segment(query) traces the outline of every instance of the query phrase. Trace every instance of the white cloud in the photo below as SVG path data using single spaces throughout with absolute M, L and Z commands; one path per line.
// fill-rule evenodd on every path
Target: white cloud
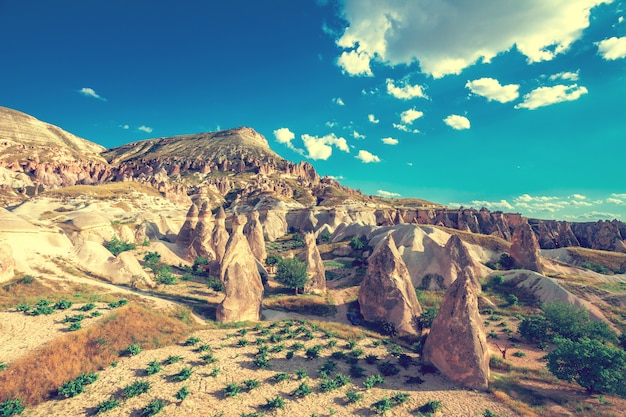
M 378 119 L 377 120 L 374 114 L 368 114 L 368 119 L 370 123 L 377 124 L 381 121 Z
M 413 108 L 414 109 L 409 109 L 401 113 L 400 118 L 401 116 L 401 121 L 405 124 L 411 124 L 416 120 L 424 115 L 424 113 L 420 111 L 418 111 Z
M 360 134 L 355 130 L 354 132 L 353 130 L 352 136 L 356 139 L 357 139 L 361 140 L 366 138 L 366 136 L 361 134 Z
M 387 92 L 394 97 L 399 99 L 406 100 L 417 98 L 423 98 L 428 99 L 428 97 L 423 91 L 423 87 L 419 85 L 412 85 L 406 82 L 400 87 L 395 85 L 394 81 L 391 79 L 387 79 Z
M 525 108 L 532 110 L 542 107 L 567 101 L 573 101 L 578 99 L 583 95 L 588 93 L 588 89 L 583 86 L 578 86 L 576 83 L 568 86 L 564 85 L 558 85 L 550 87 L 540 87 L 525 95 L 523 102 L 515 106 L 516 109 Z
M 344 178 L 344 177 L 340 175 L 341 176 L 326 175 L 327 177 L 336 181 L 343 180 Z
M 456 130 L 462 130 L 470 128 L 470 121 L 466 117 L 458 115 L 453 114 L 446 117 L 443 121 L 449 126 Z
M 408 162 L 407 165 L 412 167 L 413 166 L 413 162 Z
M 148 126 L 142 125 L 139 128 L 138 126 L 138 130 L 148 133 L 152 133 L 153 132 L 153 128 Z
M 106 101 L 106 99 L 97 94 L 94 89 L 86 87 L 84 87 L 77 91 L 80 93 L 86 96 L 91 97 L 104 101 Z
M 524 194 L 515 198 L 514 197 L 514 202 L 544 202 L 549 201 L 556 200 L 559 198 L 555 196 L 532 196 L 528 194 Z
M 617 198 L 622 198 L 626 199 L 626 193 L 612 193 L 611 196 Z
M 348 52 L 344 51 L 338 59 L 337 64 L 341 67 L 343 72 L 351 76 L 374 76 L 370 68 L 370 61 L 371 57 L 366 53 L 352 50 Z
M 551 75 L 549 78 L 552 81 L 560 80 L 577 81 L 579 78 L 579 71 L 575 71 L 577 72 L 563 72 Z
M 387 198 L 391 198 L 400 197 L 401 195 L 401 194 L 393 192 L 391 192 L 384 190 L 379 190 L 381 189 L 377 190 L 377 195 L 383 197 Z
M 382 138 L 381 140 L 384 144 L 389 145 L 396 145 L 400 142 L 398 140 L 390 137 L 385 137 L 387 138 Z
M 301 137 L 308 153 L 307 158 L 318 160 L 327 160 L 332 154 L 332 147 L 334 146 L 344 152 L 349 153 L 350 151 L 346 140 L 342 137 L 338 137 L 333 133 L 322 137 L 320 137 L 304 134 Z
M 373 154 L 368 151 L 364 150 L 359 150 L 358 155 L 354 157 L 360 160 L 364 163 L 378 163 L 380 162 L 380 158 L 376 155 Z
M 502 209 L 511 210 L 515 208 L 506 200 L 502 199 L 502 200 L 494 202 L 485 201 L 479 200 L 473 200 L 472 205 L 476 207 L 480 206 L 489 209 L 504 210 Z
M 332 99 L 333 103 L 334 103 L 340 106 L 345 106 L 345 104 L 341 97 L 337 97 Z
M 610 197 L 606 199 L 606 202 L 612 204 L 621 205 L 625 204 L 624 201 L 617 198 L 614 198 Z
M 336 126 L 338 124 L 335 122 L 327 121 L 325 124 L 327 127 L 332 128 Z
M 119 127 L 125 130 L 127 130 L 131 127 L 127 124 L 123 124 L 125 125 L 120 125 Z
M 393 123 L 393 127 L 399 130 L 409 133 L 419 133 L 421 132 L 417 129 L 412 129 L 407 126 L 403 124 L 399 124 Z
M 348 26 L 337 40 L 337 45 L 348 51 L 341 54 L 353 54 L 363 61 L 360 66 L 371 73 L 369 61 L 373 59 L 391 66 L 419 62 L 422 71 L 436 78 L 451 74 L 458 74 L 465 68 L 479 61 L 487 62 L 500 53 L 508 51 L 515 47 L 526 57 L 529 63 L 552 60 L 556 55 L 566 52 L 571 44 L 582 36 L 583 30 L 589 26 L 590 9 L 596 5 L 608 2 L 612 0 L 484 0 L 476 2 L 444 0 L 424 2 L 416 1 L 345 0 L 341 4 L 340 12 Z
M 490 101 L 497 101 L 501 103 L 509 102 L 515 100 L 519 95 L 518 90 L 520 85 L 516 84 L 510 84 L 502 86 L 498 80 L 491 78 L 482 78 L 465 83 L 465 87 L 470 89 L 475 94 L 485 97 Z
M 280 128 L 273 131 L 274 135 L 277 141 L 278 142 L 285 145 L 290 149 L 302 155 L 304 154 L 304 150 L 299 148 L 295 147 L 292 142 L 296 135 L 287 128 Z
M 606 60 L 614 60 L 626 57 L 626 37 L 612 37 L 596 43 L 598 47 L 598 51 L 601 56 Z
M 593 204 L 586 201 L 577 200 L 573 200 L 569 202 L 577 207 L 583 206 L 581 207 L 588 207 L 593 205 Z
M 574 193 L 569 197 L 576 200 L 586 200 L 587 198 L 586 196 L 579 194 Z

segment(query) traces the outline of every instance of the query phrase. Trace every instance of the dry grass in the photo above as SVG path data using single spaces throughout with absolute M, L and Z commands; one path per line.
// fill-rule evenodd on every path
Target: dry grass
M 571 247 L 567 249 L 569 254 L 575 262 L 575 263 L 580 264 L 587 262 L 604 266 L 614 271 L 626 269 L 626 254 L 615 252 L 602 251 L 576 247 Z
M 319 296 L 305 295 L 300 295 L 298 296 L 277 296 L 264 299 L 263 305 L 267 308 L 290 312 L 309 315 L 324 316 L 333 316 L 336 312 L 336 307 L 328 304 L 327 300 Z
M 472 244 L 478 245 L 495 252 L 508 252 L 510 248 L 511 243 L 501 238 L 494 236 L 468 232 L 439 226 L 434 226 L 450 234 L 456 235 L 465 242 Z
M 129 192 L 137 192 L 152 196 L 161 196 L 161 194 L 154 188 L 146 184 L 130 182 L 119 182 L 96 185 L 77 185 L 46 191 L 43 195 L 58 197 L 81 197 L 86 196 L 97 199 L 109 199 L 113 198 L 128 197 Z
M 145 349 L 158 348 L 182 339 L 191 330 L 189 326 L 151 310 L 135 305 L 130 305 L 111 312 L 96 325 L 80 331 L 69 333 L 52 341 L 31 354 L 21 358 L 12 364 L 10 368 L 0 374 L 0 402 L 10 398 L 20 398 L 26 404 L 33 405 L 48 399 L 55 389 L 65 382 L 74 379 L 79 373 L 99 370 L 108 366 L 117 359 L 121 351 L 134 343 Z

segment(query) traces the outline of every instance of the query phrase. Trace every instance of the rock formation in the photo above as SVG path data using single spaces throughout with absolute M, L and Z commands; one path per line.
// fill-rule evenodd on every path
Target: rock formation
M 535 235 L 531 227 L 528 223 L 523 223 L 516 228 L 513 234 L 510 252 L 511 257 L 514 259 L 516 268 L 517 267 L 537 272 L 541 274 L 543 273 L 543 269 L 539 255 L 539 251 L 540 249 Z
M 187 257 L 188 260 L 193 260 L 199 257 L 203 257 L 213 261 L 216 257 L 212 243 L 212 215 L 209 209 L 209 203 L 204 201 L 199 211 L 196 225 L 191 236 L 191 240 Z
M 13 257 L 13 252 L 11 246 L 5 243 L 0 243 L 0 282 L 6 281 L 12 279 L 14 274 L 15 260 Z
M 304 293 L 311 294 L 317 294 L 324 293 L 326 290 L 325 268 L 316 244 L 315 233 L 306 233 L 304 237 L 305 243 L 305 249 L 299 256 L 300 260 L 307 264 L 307 274 L 310 282 L 304 286 Z
M 198 222 L 198 218 L 199 210 L 198 206 L 193 202 L 186 215 L 186 219 L 177 236 L 176 243 L 184 247 L 188 247 L 191 243 L 193 239 L 194 231 Z
M 400 334 L 416 334 L 412 322 L 414 317 L 420 315 L 422 310 L 415 293 L 407 268 L 396 247 L 393 237 L 390 233 L 374 250 L 368 260 L 369 264 L 365 277 L 361 285 L 358 296 L 361 313 L 366 320 L 372 322 L 386 321 L 394 324 Z
M 484 390 L 488 389 L 489 369 L 489 352 L 478 307 L 478 299 L 470 275 L 465 269 L 446 292 L 439 311 L 432 324 L 431 330 L 426 340 L 423 351 L 423 359 L 425 363 L 432 364 L 445 376 L 455 382 L 472 389 Z
M 254 255 L 256 259 L 263 263 L 267 257 L 263 228 L 259 220 L 259 211 L 252 211 L 249 216 L 248 222 L 244 228 L 244 232 Z
M 225 252 L 227 243 L 229 239 L 229 236 L 225 226 L 225 222 L 226 216 L 223 208 L 220 207 L 215 217 L 215 222 L 211 238 L 211 245 L 213 249 L 215 256 L 215 260 L 221 263 Z
M 243 233 L 245 218 L 241 216 L 234 216 L 232 220 L 233 229 L 226 248 L 221 267 L 221 280 L 224 285 L 225 298 L 218 306 L 216 314 L 216 320 L 222 322 L 253 321 L 260 320 L 263 286 L 255 258 Z
M 481 285 L 476 275 L 482 268 L 480 264 L 473 259 L 469 251 L 460 238 L 456 235 L 451 235 L 445 247 L 446 252 L 449 256 L 449 272 L 450 270 L 449 276 L 444 276 L 444 284 L 447 289 L 454 280 L 456 280 L 461 271 L 466 270 L 469 275 L 471 280 L 474 285 L 477 292 L 481 293 Z

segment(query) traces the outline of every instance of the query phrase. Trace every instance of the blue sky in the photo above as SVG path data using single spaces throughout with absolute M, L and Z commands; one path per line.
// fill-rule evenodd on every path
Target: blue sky
M 168 1 L 0 0 L 0 105 L 20 110 L 107 147 L 143 139 L 250 125 L 268 138 L 272 148 L 286 159 L 311 161 L 320 174 L 334 176 L 344 184 L 369 194 L 422 198 L 444 204 L 517 212 L 533 217 L 573 220 L 626 219 L 626 12 L 623 0 L 485 0 L 474 2 L 446 0 L 242 1 Z

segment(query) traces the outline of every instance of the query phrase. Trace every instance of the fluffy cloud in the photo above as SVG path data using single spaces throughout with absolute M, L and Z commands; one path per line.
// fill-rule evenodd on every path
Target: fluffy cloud
M 409 109 L 401 113 L 400 118 L 401 116 L 401 121 L 405 124 L 411 124 L 417 119 L 422 117 L 424 113 L 420 111 L 418 111 L 413 108 L 414 109 Z
M 380 162 L 380 158 L 376 155 L 373 154 L 368 151 L 364 150 L 359 150 L 358 155 L 354 157 L 360 160 L 364 163 L 378 163 Z
M 370 123 L 377 124 L 381 121 L 378 119 L 377 120 L 374 114 L 368 114 L 368 119 Z
M 352 50 L 348 52 L 344 51 L 338 59 L 337 64 L 341 67 L 343 72 L 351 76 L 374 76 L 370 68 L 370 61 L 371 57 L 366 53 Z
M 340 66 L 351 75 L 371 75 L 370 62 L 373 59 L 391 66 L 419 62 L 422 71 L 437 78 L 450 74 L 458 74 L 465 68 L 479 61 L 488 62 L 498 54 L 516 47 L 531 62 L 547 61 L 566 51 L 572 43 L 581 37 L 583 30 L 589 26 L 590 9 L 596 5 L 608 2 L 612 0 L 485 0 L 478 2 L 465 2 L 446 0 L 423 2 L 407 0 L 400 0 L 383 2 L 379 0 L 345 0 L 341 5 L 340 12 L 348 25 L 343 33 L 337 40 L 337 45 L 345 50 L 339 59 Z
M 626 193 L 612 193 L 611 196 L 617 198 L 625 198 L 626 200 Z
M 399 130 L 409 133 L 419 133 L 421 132 L 417 129 L 412 129 L 407 126 L 403 124 L 399 124 L 393 123 L 393 127 Z
M 292 141 L 296 135 L 287 128 L 280 128 L 273 131 L 274 135 L 277 141 L 278 142 L 285 145 L 290 149 L 303 155 L 305 150 L 297 148 L 293 145 Z
M 104 101 L 106 101 L 106 99 L 97 94 L 94 89 L 86 87 L 84 87 L 77 91 L 85 96 L 95 98 Z
M 568 86 L 564 85 L 558 85 L 550 87 L 540 87 L 525 95 L 523 102 L 515 106 L 516 109 L 523 108 L 533 110 L 542 107 L 567 101 L 573 101 L 578 99 L 583 95 L 588 93 L 588 89 L 583 86 L 578 86 L 576 83 Z
M 444 120 L 443 118 L 444 123 L 456 130 L 462 130 L 470 128 L 470 120 L 463 116 L 453 114 L 448 116 Z
M 553 213 L 557 211 L 561 210 L 571 204 L 569 201 L 562 200 L 554 196 L 532 196 L 528 194 L 524 194 L 513 199 L 517 208 L 528 210 L 530 212 L 545 211 Z
M 139 128 L 138 126 L 138 130 L 148 133 L 152 133 L 153 129 L 153 128 L 148 126 L 142 125 Z
M 400 142 L 398 140 L 390 137 L 385 137 L 387 138 L 382 138 L 381 140 L 384 144 L 389 145 L 396 145 Z
M 625 204 L 623 200 L 616 198 L 614 198 L 610 197 L 606 199 L 606 202 L 612 204 L 621 205 Z
M 511 84 L 502 86 L 498 80 L 491 78 L 482 78 L 465 83 L 465 87 L 470 89 L 475 94 L 485 97 L 490 101 L 497 101 L 501 103 L 509 102 L 515 100 L 519 95 L 518 90 L 520 85 L 516 84 Z
M 399 99 L 406 100 L 417 98 L 429 98 L 423 91 L 423 87 L 419 85 L 412 85 L 405 82 L 401 87 L 396 85 L 392 79 L 387 79 L 387 92 L 394 97 Z
M 123 124 L 125 125 L 120 125 L 119 127 L 125 130 L 127 130 L 131 127 L 127 124 Z
M 484 207 L 488 209 L 505 210 L 512 210 L 515 208 L 506 200 L 502 199 L 502 200 L 494 202 L 485 201 L 477 200 L 473 200 L 471 204 L 476 207 Z
M 352 136 L 356 139 L 357 139 L 361 140 L 366 138 L 366 136 L 362 134 L 360 134 L 355 130 L 354 132 L 353 130 Z
M 579 72 L 577 71 L 575 72 L 563 72 L 551 75 L 549 78 L 552 81 L 558 80 L 561 79 L 561 80 L 576 81 L 579 79 Z
M 586 200 L 587 198 L 586 196 L 579 194 L 573 194 L 569 197 L 572 199 L 579 200 Z
M 612 37 L 596 43 L 598 50 L 599 54 L 606 60 L 614 60 L 626 57 L 626 37 Z
M 377 195 L 383 197 L 387 198 L 391 198 L 400 197 L 401 195 L 401 194 L 393 192 L 382 190 L 378 189 L 380 190 L 377 190 Z
M 342 137 L 338 137 L 334 134 L 330 134 L 322 137 L 313 136 L 304 133 L 301 137 L 308 153 L 307 157 L 316 160 L 327 160 L 332 154 L 332 148 L 333 146 L 344 152 L 349 153 L 350 151 L 346 140 Z
M 340 106 L 345 106 L 345 104 L 341 97 L 337 97 L 332 99 L 333 103 L 334 103 Z

